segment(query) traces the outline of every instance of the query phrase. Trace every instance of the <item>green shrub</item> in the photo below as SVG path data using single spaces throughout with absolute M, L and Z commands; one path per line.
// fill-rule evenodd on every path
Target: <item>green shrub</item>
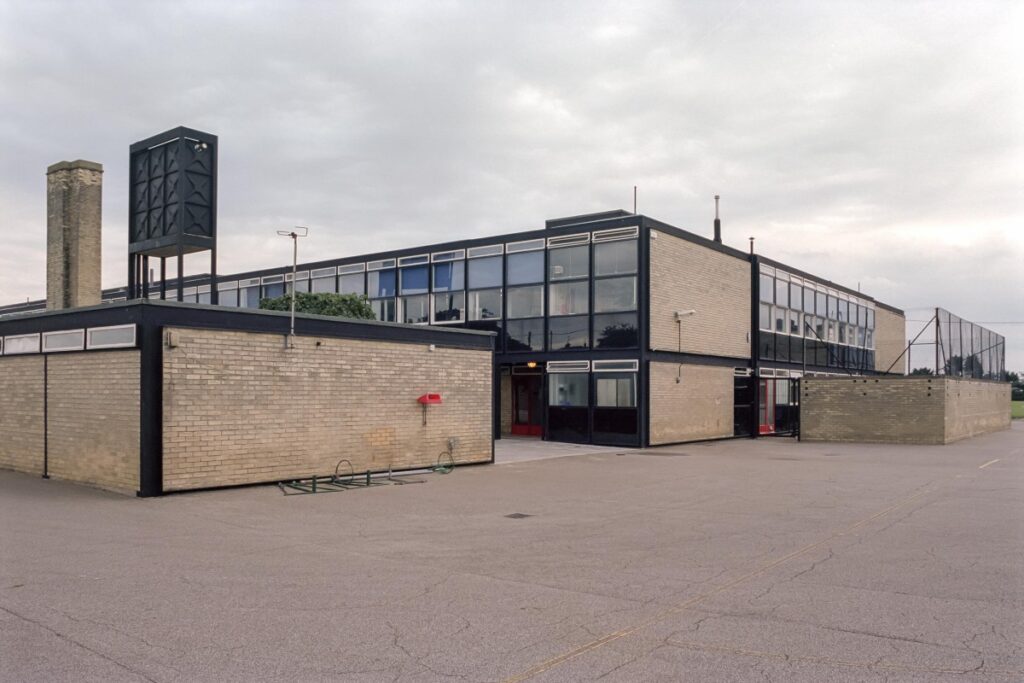
M 296 296 L 295 307 L 296 313 L 302 313 L 345 318 L 375 320 L 373 310 L 365 296 L 350 294 L 318 293 L 304 293 L 298 292 Z M 291 294 L 278 297 L 261 299 L 260 308 L 265 310 L 284 311 L 291 311 Z

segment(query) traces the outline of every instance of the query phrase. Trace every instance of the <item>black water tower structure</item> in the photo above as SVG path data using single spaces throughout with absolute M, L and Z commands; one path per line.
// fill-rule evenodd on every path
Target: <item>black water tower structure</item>
M 210 302 L 217 305 L 216 266 L 217 171 L 217 136 L 184 127 L 178 127 L 130 145 L 130 163 L 128 299 L 145 298 L 149 292 L 150 258 L 160 259 L 160 299 L 166 298 L 166 259 L 177 257 L 177 300 L 183 300 L 184 255 L 210 250 Z

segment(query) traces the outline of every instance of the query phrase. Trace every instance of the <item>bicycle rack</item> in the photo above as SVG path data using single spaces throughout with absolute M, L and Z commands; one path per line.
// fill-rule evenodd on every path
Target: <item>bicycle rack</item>
M 390 466 L 385 479 L 375 478 L 369 470 L 357 477 L 352 470 L 351 462 L 346 459 L 341 459 L 336 466 L 334 475 L 328 475 L 322 476 L 314 475 L 310 477 L 278 482 L 278 487 L 284 495 L 301 495 L 343 491 L 355 489 L 363 489 L 380 486 L 424 483 L 424 480 L 404 480 L 394 478 Z M 342 463 L 348 463 L 348 474 L 340 474 Z

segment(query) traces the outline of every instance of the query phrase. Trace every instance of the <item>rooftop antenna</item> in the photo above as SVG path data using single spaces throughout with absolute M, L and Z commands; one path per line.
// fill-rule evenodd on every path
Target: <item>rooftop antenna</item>
M 714 231 L 714 241 L 718 243 L 722 243 L 721 232 L 721 222 L 719 216 L 719 202 L 720 196 L 715 194 L 715 208 Z
M 754 253 L 754 243 L 755 237 L 751 236 L 750 238 L 749 236 L 750 248 L 750 254 L 753 255 Z
M 633 190 L 633 210 L 634 216 L 637 212 L 637 187 L 638 186 L 634 185 Z
M 295 324 L 295 315 L 297 284 L 296 278 L 297 270 L 297 241 L 299 237 L 308 237 L 308 228 L 303 226 L 295 226 L 293 230 L 289 231 L 285 230 L 278 230 L 276 234 L 288 237 L 293 240 L 293 263 L 291 296 L 290 319 L 290 330 L 287 342 L 288 348 L 294 348 Z

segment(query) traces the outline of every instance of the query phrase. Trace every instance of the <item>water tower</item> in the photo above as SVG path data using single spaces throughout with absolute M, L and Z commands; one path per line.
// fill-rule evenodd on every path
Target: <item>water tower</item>
M 182 299 L 185 254 L 210 250 L 210 283 L 211 303 L 217 304 L 216 260 L 217 136 L 184 127 L 178 127 L 130 145 L 130 162 L 128 300 L 148 296 L 150 258 L 160 259 L 160 299 L 166 298 L 166 260 L 170 257 L 177 257 L 177 301 Z

